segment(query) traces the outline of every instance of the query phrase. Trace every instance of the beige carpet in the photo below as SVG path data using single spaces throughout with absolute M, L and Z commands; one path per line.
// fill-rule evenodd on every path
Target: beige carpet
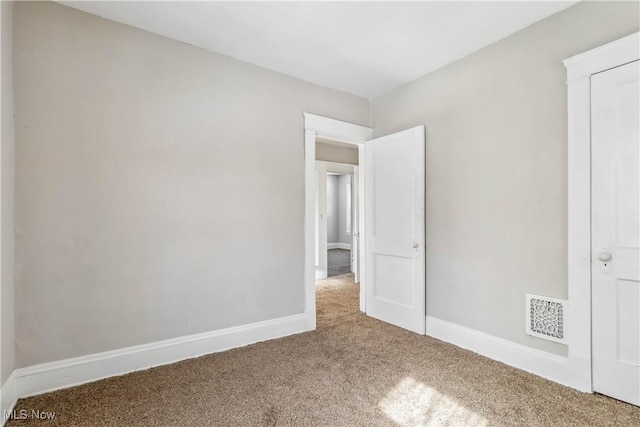
M 12 420 L 7 426 L 215 426 L 289 425 L 294 426 L 398 425 L 477 426 L 525 425 L 548 426 L 640 426 L 640 409 L 602 396 L 584 394 L 428 337 L 420 336 L 364 316 L 358 310 L 358 289 L 350 274 L 323 280 L 318 287 L 318 329 L 313 332 L 270 341 L 18 401 L 17 409 L 52 411 L 56 413 L 56 421 Z

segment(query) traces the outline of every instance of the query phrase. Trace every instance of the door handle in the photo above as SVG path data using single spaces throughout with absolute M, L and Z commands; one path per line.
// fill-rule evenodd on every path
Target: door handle
M 607 262 L 611 260 L 612 258 L 612 256 L 610 252 L 602 252 L 598 254 L 598 259 L 603 262 Z
M 420 248 L 419 247 L 419 243 L 418 242 L 414 242 L 413 244 L 413 248 L 416 249 Z

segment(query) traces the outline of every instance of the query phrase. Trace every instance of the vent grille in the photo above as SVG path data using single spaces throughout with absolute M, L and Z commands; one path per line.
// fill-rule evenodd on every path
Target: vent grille
M 553 341 L 562 343 L 566 342 L 565 326 L 564 317 L 566 310 L 567 301 L 542 296 L 527 294 L 526 296 L 527 322 L 527 334 Z

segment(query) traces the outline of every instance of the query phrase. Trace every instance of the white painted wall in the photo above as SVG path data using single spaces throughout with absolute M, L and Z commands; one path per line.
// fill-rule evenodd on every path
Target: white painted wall
M 565 346 L 525 335 L 524 296 L 527 292 L 561 298 L 567 298 L 567 114 L 564 59 L 634 32 L 640 27 L 638 2 L 582 2 L 526 29 L 373 101 L 372 114 L 375 137 L 424 123 L 427 131 L 426 176 L 427 312 L 429 316 L 532 347 L 563 355 L 568 352 Z
M 12 65 L 12 22 L 13 2 L 3 0 L 0 4 L 0 31 L 1 65 L 0 74 L 1 86 L 0 125 L 1 129 L 0 158 L 0 238 L 1 242 L 0 251 L 0 335 L 0 384 L 4 384 L 15 366 L 14 315 L 14 221 L 13 217 L 14 203 L 14 170 L 13 157 L 14 145 L 13 110 Z
M 339 182 L 339 175 L 326 174 L 327 188 L 327 243 L 330 244 L 339 242 L 339 224 L 340 220 L 339 215 L 339 190 L 338 186 Z
M 331 90 L 49 2 L 21 2 L 15 5 L 14 83 L 16 114 L 16 257 L 19 271 L 16 300 L 17 367 L 24 366 L 295 314 L 303 311 L 304 202 L 303 111 L 307 111 L 365 125 L 369 122 L 367 100 Z

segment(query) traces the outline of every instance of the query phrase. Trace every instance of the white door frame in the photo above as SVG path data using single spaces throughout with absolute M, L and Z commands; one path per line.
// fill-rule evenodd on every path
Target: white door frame
M 567 59 L 563 62 L 567 70 L 568 104 L 568 299 L 567 334 L 569 371 L 570 383 L 576 388 L 585 392 L 593 393 L 592 378 L 591 303 L 591 166 L 591 113 L 590 109 L 591 75 L 640 59 L 640 33 L 635 33 L 616 41 Z
M 373 133 L 371 128 L 366 127 L 304 112 L 304 125 L 305 133 L 304 137 L 305 157 L 305 212 L 304 216 L 305 246 L 304 288 L 305 292 L 305 314 L 307 318 L 307 330 L 314 330 L 316 326 L 315 279 L 315 196 L 316 192 L 315 185 L 315 148 L 316 138 L 320 137 L 355 144 L 360 146 L 372 138 Z M 361 304 L 363 304 L 362 291 L 364 287 L 364 276 L 361 274 Z M 359 150 L 359 162 L 364 162 L 364 150 Z

